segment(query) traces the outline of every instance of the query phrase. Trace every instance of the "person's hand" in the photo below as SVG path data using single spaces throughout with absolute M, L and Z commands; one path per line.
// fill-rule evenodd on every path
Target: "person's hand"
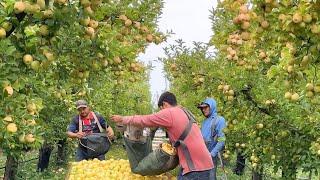
M 107 135 L 109 139 L 114 139 L 114 134 L 113 129 L 109 126 L 106 131 Z
M 76 135 L 76 137 L 80 139 L 84 137 L 86 134 L 83 132 L 77 132 Z
M 115 122 L 120 123 L 123 121 L 123 117 L 119 115 L 112 115 L 111 118 L 111 120 Z

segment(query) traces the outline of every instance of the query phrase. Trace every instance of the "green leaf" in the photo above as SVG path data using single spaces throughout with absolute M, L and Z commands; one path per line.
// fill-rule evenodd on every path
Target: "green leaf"
M 280 69 L 276 66 L 274 65 L 273 64 L 267 72 L 267 76 L 269 80 L 273 78 L 278 74 L 278 69 Z

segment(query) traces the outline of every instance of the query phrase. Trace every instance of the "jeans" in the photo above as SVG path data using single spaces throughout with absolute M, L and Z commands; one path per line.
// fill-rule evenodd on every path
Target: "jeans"
M 182 168 L 180 168 L 180 171 L 178 175 L 177 180 L 214 180 L 214 176 L 213 175 L 214 171 L 213 169 L 202 171 L 195 171 L 187 173 L 183 175 L 182 174 Z
M 87 157 L 87 153 L 80 147 L 78 147 L 76 151 L 76 156 L 75 158 L 77 162 L 84 160 L 88 160 L 89 158 Z M 101 160 L 105 160 L 105 155 L 101 155 L 95 158 L 97 158 L 97 159 Z

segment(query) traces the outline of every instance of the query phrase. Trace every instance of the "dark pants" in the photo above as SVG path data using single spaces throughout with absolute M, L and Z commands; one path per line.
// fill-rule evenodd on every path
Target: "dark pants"
M 233 172 L 238 175 L 242 175 L 244 173 L 245 163 L 246 160 L 244 154 L 243 156 L 241 152 L 238 152 L 237 155 L 236 167 L 234 168 Z
M 214 180 L 214 176 L 213 175 L 214 171 L 213 169 L 202 171 L 195 171 L 187 173 L 183 175 L 182 174 L 182 168 L 180 168 L 180 171 L 178 175 L 177 180 Z
M 84 160 L 88 160 L 89 158 L 88 159 L 87 154 L 83 148 L 79 147 L 78 147 L 76 151 L 76 156 L 75 158 L 77 162 Z M 105 160 L 105 155 L 101 155 L 97 157 L 94 157 L 100 160 Z
M 213 171 L 213 176 L 212 180 L 216 180 L 218 178 L 216 177 L 217 169 L 218 165 L 219 167 L 218 162 L 218 156 L 214 157 L 212 157 L 213 162 L 214 166 Z

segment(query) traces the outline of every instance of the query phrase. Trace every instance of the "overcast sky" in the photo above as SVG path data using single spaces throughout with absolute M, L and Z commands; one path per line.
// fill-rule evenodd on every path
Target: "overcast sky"
M 157 61 L 158 57 L 164 57 L 164 53 L 163 48 L 169 45 L 169 44 L 173 44 L 175 40 L 180 39 L 187 43 L 188 46 L 191 46 L 193 41 L 202 42 L 207 43 L 212 35 L 211 22 L 209 18 L 210 14 L 209 10 L 216 6 L 216 0 L 164 0 L 165 4 L 162 12 L 163 12 L 159 20 L 159 27 L 160 31 L 164 32 L 169 31 L 173 31 L 175 34 L 170 37 L 167 42 L 159 45 L 151 44 L 148 46 L 144 54 L 140 54 L 139 59 L 143 61 L 147 64 L 151 62 L 154 67 L 150 75 L 151 77 L 149 81 L 151 86 L 151 92 L 153 97 L 153 101 L 156 101 L 159 95 L 163 92 L 169 88 L 168 83 L 165 79 L 163 73 L 163 65 Z

